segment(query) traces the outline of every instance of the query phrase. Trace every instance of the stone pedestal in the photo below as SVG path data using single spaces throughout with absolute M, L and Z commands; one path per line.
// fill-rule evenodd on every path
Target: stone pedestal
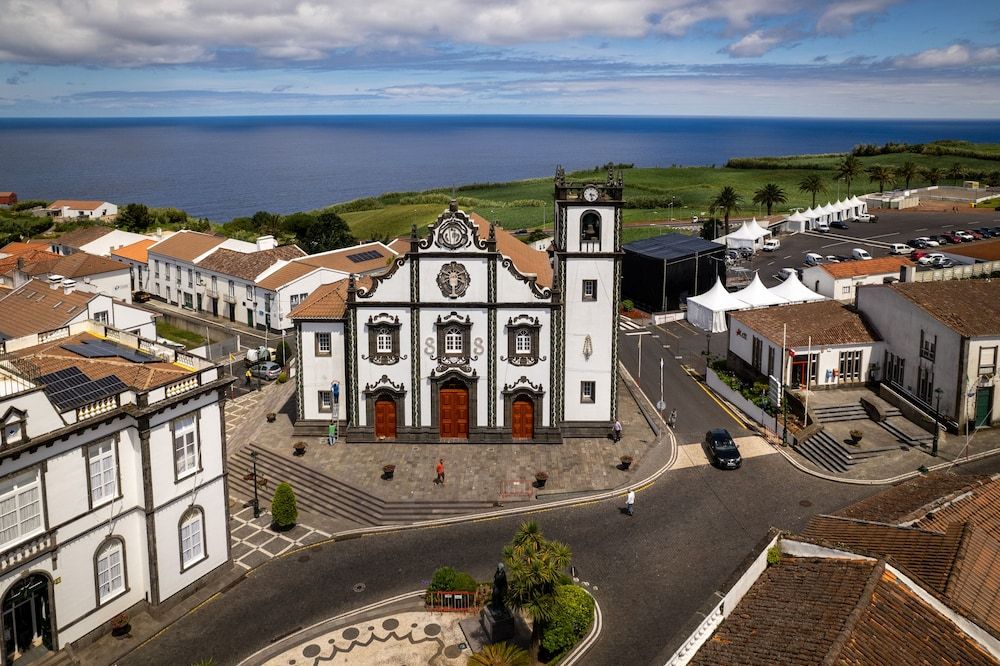
M 486 606 L 481 610 L 480 617 L 480 623 L 490 644 L 511 640 L 514 636 L 515 630 L 514 617 L 504 608 L 495 608 L 491 606 Z

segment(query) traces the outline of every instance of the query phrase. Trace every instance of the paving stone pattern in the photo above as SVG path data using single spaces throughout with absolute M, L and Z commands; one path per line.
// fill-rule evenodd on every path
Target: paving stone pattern
M 235 564 L 248 570 L 260 565 L 270 559 L 294 549 L 328 539 L 331 535 L 326 532 L 300 524 L 286 531 L 279 532 L 271 529 L 271 513 L 264 510 L 258 518 L 253 518 L 253 507 L 245 507 L 234 512 L 230 518 L 232 558 Z

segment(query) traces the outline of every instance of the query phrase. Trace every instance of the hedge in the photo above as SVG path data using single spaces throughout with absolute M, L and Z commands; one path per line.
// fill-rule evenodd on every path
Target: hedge
M 544 660 L 548 661 L 572 648 L 589 630 L 593 619 L 594 607 L 594 599 L 585 591 L 577 585 L 561 585 L 555 588 L 555 607 L 552 620 L 546 624 L 541 643 Z
M 478 584 L 476 580 L 470 575 L 464 572 L 458 571 L 451 567 L 446 566 L 438 569 L 434 572 L 431 582 L 426 591 L 468 591 L 472 592 L 476 591 Z

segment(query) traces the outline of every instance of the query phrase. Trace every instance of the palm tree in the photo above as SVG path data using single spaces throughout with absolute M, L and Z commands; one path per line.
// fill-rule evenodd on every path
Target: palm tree
M 838 179 L 844 179 L 847 186 L 847 193 L 848 199 L 851 195 L 851 185 L 853 180 L 861 176 L 864 171 L 863 165 L 855 155 L 850 154 L 841 161 L 835 168 L 835 174 Z M 815 199 L 813 204 L 815 207 Z
M 768 216 L 772 215 L 772 209 L 774 204 L 786 203 L 787 199 L 784 190 L 776 184 L 772 183 L 768 183 L 756 190 L 753 196 L 753 203 L 766 206 Z
M 555 589 L 563 580 L 571 559 L 571 550 L 560 542 L 545 540 L 537 523 L 531 521 L 522 524 L 511 541 L 502 551 L 508 577 L 508 602 L 513 609 L 530 614 L 532 622 L 531 655 L 537 655 L 545 625 L 551 621 L 556 611 Z
M 961 163 L 956 162 L 948 169 L 947 178 L 956 180 L 956 186 L 959 185 L 961 180 L 965 177 L 966 171 Z
M 815 208 L 816 204 L 816 195 L 825 189 L 822 179 L 818 174 L 810 174 L 802 179 L 799 184 L 799 190 L 805 192 L 812 193 L 812 207 Z
M 869 182 L 878 182 L 880 186 L 880 193 L 883 192 L 886 184 L 890 185 L 894 184 L 896 175 L 893 168 L 885 165 L 874 165 L 867 170 Z
M 480 652 L 474 654 L 468 658 L 467 666 L 531 666 L 532 661 L 528 653 L 514 645 L 506 642 L 502 642 L 484 646 Z
M 905 180 L 905 189 L 909 190 L 911 180 L 917 176 L 919 172 L 917 165 L 912 161 L 906 161 L 897 168 L 897 175 Z
M 743 202 L 742 198 L 735 190 L 732 186 L 724 186 L 717 196 L 710 203 L 710 211 L 713 215 L 717 211 L 722 211 L 724 216 L 724 223 L 725 233 L 728 234 L 730 229 L 729 224 L 731 212 L 739 211 Z
M 922 175 L 930 184 L 935 186 L 938 185 L 941 180 L 944 176 L 943 172 L 938 167 L 931 167 L 922 169 Z

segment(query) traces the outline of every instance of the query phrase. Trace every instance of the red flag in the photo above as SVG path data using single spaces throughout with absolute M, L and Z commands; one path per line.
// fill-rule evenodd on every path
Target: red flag
M 796 354 L 795 350 L 791 349 L 788 349 L 787 352 L 790 358 L 794 358 L 794 357 Z

